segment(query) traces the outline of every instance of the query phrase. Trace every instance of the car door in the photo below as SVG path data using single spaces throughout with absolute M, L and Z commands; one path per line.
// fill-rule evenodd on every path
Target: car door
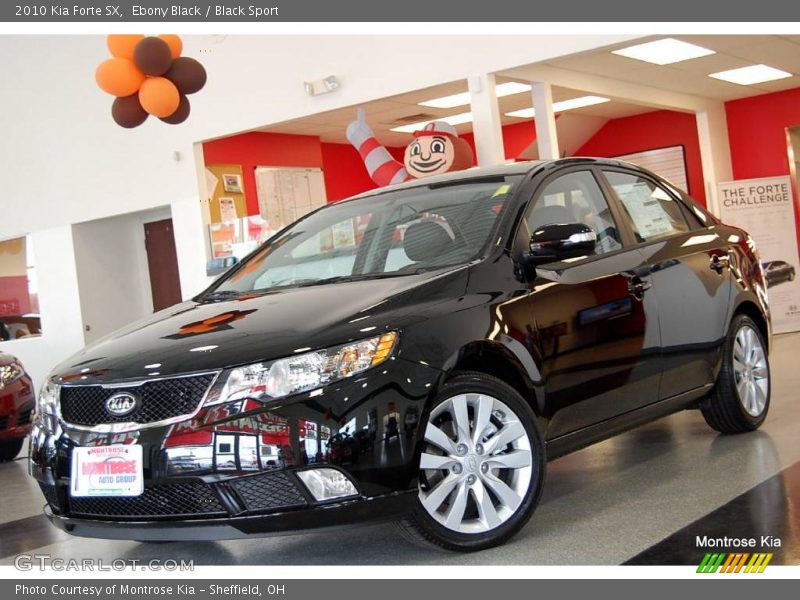
M 595 254 L 538 266 L 528 294 L 513 303 L 516 318 L 522 310 L 528 320 L 528 337 L 537 354 L 546 393 L 546 410 L 550 418 L 546 438 L 551 439 L 632 410 L 657 397 L 660 373 L 659 354 L 660 344 L 655 300 L 637 274 L 645 265 L 640 252 L 625 246 L 626 240 L 619 230 L 616 208 L 609 206 L 594 169 L 583 167 L 560 170 L 541 183 L 528 206 L 516 235 L 516 251 L 523 252 L 528 248 L 531 233 L 541 226 L 554 223 L 582 223 L 591 227 L 599 237 Z
M 712 224 L 704 227 L 673 190 L 643 172 L 618 168 L 604 168 L 603 173 L 623 211 L 625 224 L 630 227 L 646 262 L 659 310 L 663 363 L 663 374 L 658 397 L 665 399 L 713 382 L 714 371 L 725 336 L 732 286 L 729 264 L 731 258 L 728 239 Z

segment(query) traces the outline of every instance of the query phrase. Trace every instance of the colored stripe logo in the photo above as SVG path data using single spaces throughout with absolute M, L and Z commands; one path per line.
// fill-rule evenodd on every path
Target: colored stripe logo
M 763 573 L 767 566 L 773 558 L 773 553 L 706 553 L 703 559 L 697 569 L 696 573 L 748 573 L 752 574 L 759 573 Z

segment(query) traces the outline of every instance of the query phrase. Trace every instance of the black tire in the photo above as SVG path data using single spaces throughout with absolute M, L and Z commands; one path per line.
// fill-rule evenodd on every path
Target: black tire
M 759 328 L 751 318 L 743 314 L 736 314 L 731 322 L 727 338 L 723 348 L 722 366 L 714 388 L 702 406 L 701 411 L 708 425 L 721 433 L 730 434 L 747 432 L 756 430 L 766 418 L 770 404 L 771 382 L 768 358 L 766 352 L 767 345 Z M 739 394 L 734 366 L 734 345 L 738 334 L 744 328 L 748 328 L 754 332 L 764 352 L 766 361 L 767 382 L 766 403 L 757 415 L 750 414 L 745 408 Z
M 520 504 L 502 523 L 487 531 L 475 533 L 463 533 L 447 527 L 432 517 L 424 507 L 419 497 L 415 500 L 413 512 L 398 523 L 401 534 L 410 541 L 427 546 L 435 545 L 449 550 L 466 552 L 487 549 L 504 543 L 519 531 L 530 518 L 538 504 L 544 483 L 546 465 L 544 443 L 534 414 L 527 402 L 511 387 L 499 379 L 477 372 L 461 372 L 444 385 L 432 404 L 432 413 L 441 405 L 462 394 L 482 394 L 498 400 L 513 412 L 516 419 L 525 431 L 524 438 L 530 445 L 530 478 L 525 477 L 522 481 L 528 481 L 526 491 L 516 496 L 522 499 Z M 468 503 L 475 503 L 475 490 L 469 489 L 466 493 L 469 498 Z M 424 472 L 420 470 L 420 488 L 426 485 Z M 470 424 L 474 424 L 475 412 L 474 407 L 470 417 Z M 489 461 L 489 451 L 480 459 Z M 478 469 L 471 472 L 482 478 Z M 488 494 L 497 502 L 499 496 Z M 477 504 L 467 505 L 477 511 Z M 497 473 L 502 475 L 505 471 L 501 468 Z M 423 439 L 423 449 L 428 445 Z M 489 444 L 491 439 L 482 438 Z
M 0 462 L 4 462 L 13 461 L 22 449 L 24 442 L 24 438 L 0 441 Z

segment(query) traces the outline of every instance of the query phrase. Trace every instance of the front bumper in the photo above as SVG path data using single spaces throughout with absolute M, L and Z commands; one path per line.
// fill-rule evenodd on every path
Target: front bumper
M 287 535 L 314 528 L 325 528 L 332 529 L 354 526 L 378 520 L 392 520 L 407 514 L 411 509 L 417 493 L 410 491 L 397 493 L 375 498 L 357 499 L 301 511 L 278 512 L 269 515 L 173 521 L 108 521 L 96 519 L 81 519 L 55 515 L 49 507 L 45 505 L 45 514 L 53 525 L 69 534 L 82 537 L 144 541 L 204 541 L 237 539 L 262 536 Z
M 261 405 L 245 400 L 205 408 L 191 418 L 181 422 L 120 433 L 80 431 L 60 422 L 53 432 L 36 425 L 31 434 L 29 472 L 39 482 L 47 502 L 47 516 L 57 526 L 74 535 L 137 540 L 224 539 L 275 534 L 396 517 L 409 511 L 416 493 L 419 450 L 428 400 L 439 384 L 440 372 L 424 364 L 398 359 L 355 378 L 289 400 Z M 72 448 L 76 447 L 134 443 L 142 446 L 145 492 L 134 498 L 71 498 L 69 492 Z M 298 477 L 298 472 L 319 467 L 337 469 L 349 479 L 358 492 L 345 498 L 318 502 Z

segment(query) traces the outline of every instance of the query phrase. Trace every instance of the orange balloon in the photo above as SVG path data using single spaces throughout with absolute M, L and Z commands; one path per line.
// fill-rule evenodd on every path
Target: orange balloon
M 136 44 L 145 36 L 140 34 L 113 34 L 107 36 L 107 47 L 113 56 L 133 60 L 134 50 Z
M 141 104 L 145 111 L 152 115 L 160 118 L 167 117 L 173 114 L 179 106 L 180 100 L 180 95 L 175 85 L 170 81 L 163 77 L 148 77 L 139 90 L 139 99 Z
M 171 55 L 173 59 L 178 58 L 181 54 L 183 47 L 182 42 L 179 36 L 174 34 L 163 34 L 156 36 L 165 42 L 166 42 L 170 49 Z
M 112 58 L 103 62 L 97 67 L 95 75 L 96 81 L 99 87 L 104 91 L 112 95 L 119 97 L 129 96 L 137 92 L 145 80 L 145 76 L 135 65 L 133 61 L 123 58 Z

